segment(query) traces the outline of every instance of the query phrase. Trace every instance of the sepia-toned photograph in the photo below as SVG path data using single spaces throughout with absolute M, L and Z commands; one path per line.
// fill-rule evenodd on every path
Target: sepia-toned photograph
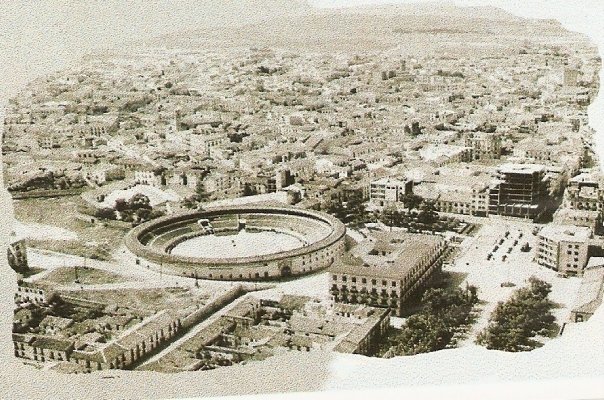
M 0 208 L 3 277 L 0 399 L 152 399 L 323 392 L 323 398 L 381 397 L 365 390 L 389 389 L 386 399 L 414 390 L 446 388 L 437 398 L 456 398 L 456 385 L 480 385 L 480 398 L 502 395 L 522 382 L 530 387 L 509 398 L 601 398 L 604 394 L 604 176 L 604 108 L 601 91 L 604 6 L 596 1 L 382 1 L 297 0 L 7 1 L 0 4 L 0 84 L 1 179 Z

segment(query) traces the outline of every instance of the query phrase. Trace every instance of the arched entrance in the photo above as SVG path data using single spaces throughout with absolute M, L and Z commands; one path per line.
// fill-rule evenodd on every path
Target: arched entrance
M 291 267 L 287 265 L 285 265 L 281 267 L 281 277 L 286 278 L 291 276 L 292 274 Z

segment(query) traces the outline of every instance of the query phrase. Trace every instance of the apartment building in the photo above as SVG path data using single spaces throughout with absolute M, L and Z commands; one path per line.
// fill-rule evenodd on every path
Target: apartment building
M 589 241 L 592 236 L 592 232 L 589 228 L 570 225 L 547 224 L 538 234 L 538 243 L 535 256 L 537 263 L 553 270 L 569 275 L 582 275 L 584 269 L 588 261 L 588 257 Z
M 372 181 L 370 184 L 369 198 L 370 202 L 373 206 L 382 207 L 390 204 L 402 202 L 404 196 L 412 193 L 413 182 L 409 180 L 402 180 L 389 177 L 385 177 L 380 179 Z

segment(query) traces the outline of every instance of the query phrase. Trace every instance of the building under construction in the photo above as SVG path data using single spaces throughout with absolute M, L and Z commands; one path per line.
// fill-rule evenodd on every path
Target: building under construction
M 547 209 L 548 193 L 548 186 L 545 166 L 536 164 L 504 164 L 498 168 L 498 181 L 491 189 L 489 195 L 489 214 L 494 215 L 499 215 L 536 220 L 540 218 Z

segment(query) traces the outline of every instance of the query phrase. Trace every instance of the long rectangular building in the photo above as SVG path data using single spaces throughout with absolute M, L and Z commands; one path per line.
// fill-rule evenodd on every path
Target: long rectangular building
M 330 291 L 333 301 L 343 303 L 366 304 L 376 307 L 384 307 L 389 308 L 397 315 L 402 315 L 404 302 L 415 292 L 422 287 L 433 274 L 441 268 L 446 245 L 445 239 L 437 236 L 399 232 L 382 232 L 360 243 L 347 255 L 339 262 L 331 267 L 331 276 Z

